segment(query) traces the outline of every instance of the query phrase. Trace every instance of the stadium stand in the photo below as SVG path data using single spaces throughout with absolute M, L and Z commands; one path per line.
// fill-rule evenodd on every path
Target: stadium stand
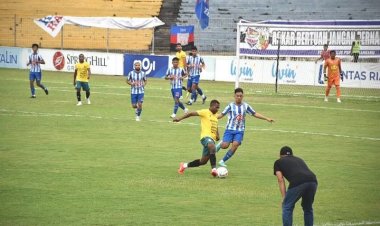
M 40 18 L 49 15 L 84 16 L 90 17 L 94 16 L 127 17 L 145 17 L 158 16 L 163 0 L 110 0 L 94 1 L 88 0 L 80 1 L 68 0 L 64 1 L 26 0 L 12 1 L 10 0 L 0 1 L 0 45 L 9 46 L 30 47 L 31 43 L 39 43 L 42 47 L 49 48 L 61 48 L 61 40 L 60 35 L 54 38 L 34 24 L 33 19 Z M 129 50 L 133 51 L 148 50 L 151 44 L 152 36 L 152 30 L 127 31 L 125 30 L 109 30 L 108 35 L 106 29 L 86 28 L 68 25 L 64 27 L 63 48 L 70 49 L 107 49 L 107 34 L 109 38 L 108 48 L 116 50 Z
M 195 24 L 195 44 L 203 51 L 215 51 L 228 52 L 234 55 L 236 42 L 236 23 L 241 19 L 252 21 L 275 20 L 349 20 L 353 19 L 358 20 L 364 20 L 379 19 L 380 5 L 380 1 L 376 0 L 360 0 L 362 1 L 350 0 L 335 1 L 327 0 L 312 0 L 308 1 L 300 0 L 273 0 L 269 1 L 249 0 L 226 0 L 210 1 L 210 18 L 209 27 L 202 31 L 199 26 L 194 13 L 195 0 L 182 0 L 177 21 L 177 25 L 184 25 Z

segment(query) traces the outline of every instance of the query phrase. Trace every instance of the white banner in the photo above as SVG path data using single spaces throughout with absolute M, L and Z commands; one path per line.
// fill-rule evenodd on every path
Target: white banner
M 41 66 L 43 70 L 59 71 L 70 72 L 74 72 L 75 68 L 75 64 L 79 62 L 79 54 L 84 54 L 86 60 L 91 66 L 91 71 L 93 74 L 116 75 L 123 75 L 123 54 L 107 53 L 96 52 L 78 51 L 64 50 L 44 49 L 40 49 L 39 52 L 44 59 L 46 64 Z M 33 51 L 30 49 L 24 49 L 23 54 L 23 59 L 25 62 L 22 66 L 26 69 L 26 61 L 29 55 Z
M 339 57 L 351 57 L 350 54 L 351 47 L 356 35 L 359 35 L 361 44 L 360 57 L 380 58 L 380 21 L 266 21 L 261 23 L 239 23 L 238 26 L 240 39 L 238 43 L 238 47 L 240 51 L 240 55 L 267 57 L 276 57 L 279 43 L 280 43 L 280 56 L 303 57 L 319 57 L 320 53 L 323 49 L 323 45 L 329 43 L 329 50 L 336 50 Z
M 50 15 L 43 18 L 35 19 L 34 22 L 40 27 L 54 37 L 58 34 L 64 24 L 68 24 L 87 27 L 92 27 L 110 29 L 119 29 L 134 30 L 154 28 L 154 27 L 164 25 L 164 23 L 156 17 L 148 18 L 139 18 L 117 17 L 83 17 L 61 16 L 52 16 Z
M 21 67 L 22 55 L 22 48 L 12 47 L 2 47 L 1 45 L 0 50 L 0 67 L 11 68 L 19 68 Z

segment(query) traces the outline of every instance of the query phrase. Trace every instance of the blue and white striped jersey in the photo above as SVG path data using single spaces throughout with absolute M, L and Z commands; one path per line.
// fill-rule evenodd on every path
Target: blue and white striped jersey
M 195 76 L 200 75 L 201 71 L 202 65 L 204 65 L 204 61 L 202 57 L 197 54 L 196 56 L 190 56 L 187 58 L 187 62 L 189 75 L 191 77 Z M 193 67 L 190 67 L 191 66 Z
M 132 83 L 136 83 L 136 84 L 131 86 L 131 94 L 143 94 L 144 92 L 144 82 L 147 80 L 145 72 L 141 71 L 138 72 L 134 70 L 130 71 L 126 79 Z
M 228 114 L 228 119 L 226 127 L 226 130 L 243 131 L 245 130 L 245 117 L 248 112 L 249 115 L 253 115 L 256 113 L 254 109 L 248 104 L 244 102 L 243 102 L 239 105 L 238 105 L 234 102 L 232 102 L 223 110 L 222 115 L 224 115 Z
M 171 89 L 175 89 L 182 88 L 182 80 L 185 75 L 183 68 L 176 68 L 172 67 L 167 70 L 166 76 L 174 75 L 176 77 L 172 80 L 170 80 L 171 88 Z
M 34 54 L 33 52 L 29 57 L 28 61 L 30 64 L 30 72 L 41 72 L 41 70 L 40 63 L 34 63 L 36 64 L 32 63 L 35 62 L 43 60 L 42 56 L 38 53 Z

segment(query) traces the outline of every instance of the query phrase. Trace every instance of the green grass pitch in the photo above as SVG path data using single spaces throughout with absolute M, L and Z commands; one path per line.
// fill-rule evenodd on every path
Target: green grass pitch
M 247 129 L 242 146 L 228 163 L 229 175 L 226 179 L 211 178 L 209 165 L 186 171 L 184 175 L 177 175 L 178 162 L 192 160 L 201 156 L 199 118 L 192 118 L 178 124 L 171 123 L 169 117 L 172 112 L 173 102 L 170 96 L 168 80 L 149 79 L 146 92 L 141 122 L 134 122 L 134 113 L 130 106 L 129 88 L 122 76 L 91 76 L 91 104 L 77 107 L 71 73 L 43 72 L 43 83 L 49 87 L 50 93 L 47 97 L 41 89 L 37 89 L 37 99 L 30 99 L 27 70 L 0 69 L 0 225 L 277 225 L 281 224 L 280 194 L 276 178 L 273 174 L 273 163 L 277 158 L 281 146 L 288 145 L 293 148 L 294 154 L 303 158 L 318 177 L 319 185 L 314 205 L 315 225 L 337 225 L 366 223 L 374 225 L 380 223 L 380 122 L 380 92 L 375 90 L 361 90 L 360 94 L 375 97 L 363 99 L 343 96 L 341 105 L 332 100 L 326 104 L 321 96 L 311 95 L 268 95 L 264 93 L 246 93 L 245 98 L 257 111 L 276 120 L 274 125 L 251 117 L 247 118 Z M 202 81 L 201 85 L 210 100 L 215 98 L 220 101 L 222 110 L 233 98 L 233 84 Z M 294 214 L 294 224 L 303 225 L 302 209 L 298 202 Z M 209 107 L 198 102 L 189 108 L 195 110 Z M 226 118 L 219 122 L 221 135 L 223 134 Z M 218 160 L 223 157 L 225 150 L 216 155 Z

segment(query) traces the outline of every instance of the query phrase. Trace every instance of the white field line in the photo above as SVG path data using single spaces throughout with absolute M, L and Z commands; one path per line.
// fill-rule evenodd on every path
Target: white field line
M 373 110 L 363 109 L 343 108 L 326 107 L 320 106 L 311 106 L 313 105 L 308 106 L 304 105 L 288 104 L 272 104 L 266 103 L 256 102 L 253 104 L 258 105 L 276 106 L 283 107 L 287 107 L 306 108 L 315 109 L 334 110 L 350 111 L 359 112 L 365 112 L 380 113 L 380 110 Z M 125 96 L 130 96 L 130 94 L 128 93 L 109 93 L 105 92 L 91 91 L 91 93 L 98 94 L 108 95 Z M 168 96 L 170 95 L 164 96 L 145 95 L 147 96 L 145 97 L 152 98 L 172 99 L 172 97 Z M 75 92 L 73 88 L 73 90 L 62 89 L 58 89 L 54 91 L 65 92 Z
M 35 117 L 80 117 L 96 119 L 115 120 L 128 120 L 132 121 L 134 119 L 128 119 L 116 117 L 106 117 L 90 115 L 91 116 L 71 114 L 49 113 L 32 112 L 22 111 L 9 110 L 5 109 L 0 109 L 0 115 L 5 116 L 12 116 Z M 351 135 L 334 134 L 317 132 L 303 131 L 285 130 L 277 129 L 255 128 L 246 128 L 247 131 L 259 131 L 266 132 L 283 133 L 300 134 L 304 135 L 323 136 L 342 138 L 363 140 L 380 141 L 380 138 L 374 137 L 350 136 Z M 147 121 L 155 123 L 170 123 L 181 125 L 200 126 L 200 124 L 198 123 L 180 122 L 182 123 L 174 123 L 170 120 L 154 120 L 148 119 Z M 219 126 L 219 128 L 224 128 L 223 126 Z
M 322 97 L 325 95 L 323 93 L 319 94 L 313 93 L 308 93 L 304 92 L 300 93 L 286 93 L 270 94 L 260 91 L 256 91 L 252 93 L 263 95 L 270 95 L 291 96 L 297 97 L 301 96 L 305 96 L 309 97 L 318 98 Z M 347 97 L 358 98 L 362 100 L 379 99 L 380 101 L 380 96 L 369 96 L 351 95 L 343 94 L 342 97 Z M 90 86 L 93 87 L 102 87 L 118 89 L 128 89 L 127 85 L 123 86 L 119 86 L 101 85 L 96 84 Z M 70 82 L 47 81 L 46 83 L 72 85 L 72 83 Z M 227 91 L 223 90 L 213 89 L 212 92 L 215 93 L 231 94 L 231 91 Z M 165 90 L 170 91 L 170 89 L 168 88 L 156 87 L 149 87 L 149 89 L 156 90 Z M 26 82 L 29 80 L 25 79 L 11 79 L 7 78 L 2 80 L 13 81 L 21 81 Z M 124 81 L 126 79 L 121 78 L 121 81 Z
M 353 226 L 370 225 L 380 225 L 380 221 L 363 221 L 359 222 L 350 222 L 334 223 L 326 223 L 315 225 L 316 226 Z

